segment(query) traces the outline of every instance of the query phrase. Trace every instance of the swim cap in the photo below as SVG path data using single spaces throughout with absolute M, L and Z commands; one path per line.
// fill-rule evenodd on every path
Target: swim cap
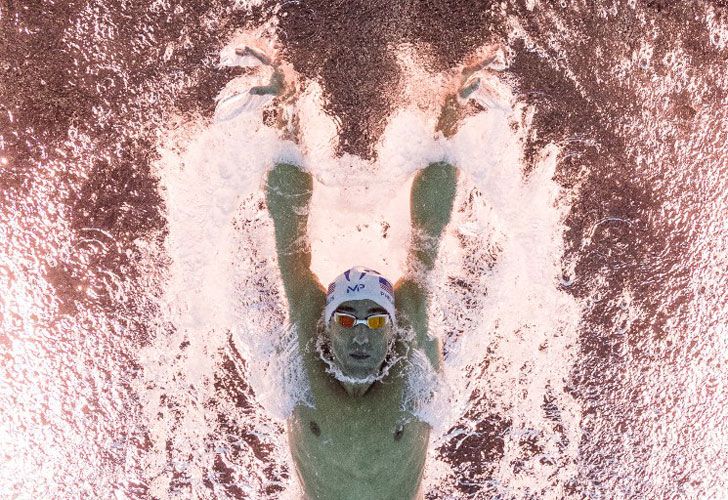
M 352 300 L 372 300 L 386 310 L 394 324 L 395 318 L 395 312 L 394 293 L 392 285 L 389 281 L 376 271 L 360 266 L 355 266 L 341 274 L 329 285 L 327 295 L 325 310 L 325 320 L 328 322 L 336 308 L 344 302 Z

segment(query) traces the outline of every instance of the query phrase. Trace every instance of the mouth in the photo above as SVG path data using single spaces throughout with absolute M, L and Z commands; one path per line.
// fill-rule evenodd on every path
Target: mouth
M 350 356 L 357 360 L 365 360 L 369 358 L 370 356 L 369 354 L 363 353 L 351 353 Z

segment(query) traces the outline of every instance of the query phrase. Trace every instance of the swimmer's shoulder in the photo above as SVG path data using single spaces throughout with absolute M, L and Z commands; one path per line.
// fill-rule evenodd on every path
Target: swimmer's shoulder
M 422 318 L 426 317 L 427 296 L 425 290 L 413 280 L 409 278 L 401 278 L 395 286 L 395 305 L 398 317 L 398 322 L 406 324 L 416 329 Z
M 308 280 L 301 280 L 302 282 L 297 284 L 300 288 L 300 293 L 296 296 L 295 300 L 289 300 L 289 312 L 292 321 L 306 325 L 310 324 L 313 320 L 315 322 L 322 317 L 325 305 L 326 293 L 323 287 L 317 279 L 312 279 Z

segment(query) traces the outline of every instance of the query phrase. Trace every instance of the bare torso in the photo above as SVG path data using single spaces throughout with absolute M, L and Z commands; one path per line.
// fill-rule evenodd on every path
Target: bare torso
M 296 408 L 287 423 L 288 438 L 298 478 L 307 499 L 418 499 L 430 433 L 429 425 L 418 420 L 403 408 L 402 399 L 406 385 L 406 358 L 395 364 L 387 375 L 381 381 L 375 382 L 362 397 L 350 395 L 339 381 L 326 371 L 327 367 L 314 347 L 316 324 L 323 311 L 301 314 L 297 328 L 310 330 L 302 335 L 311 339 L 308 344 L 302 347 L 305 366 L 314 400 L 314 407 L 301 404 Z M 406 346 L 400 343 L 398 355 L 406 356 Z

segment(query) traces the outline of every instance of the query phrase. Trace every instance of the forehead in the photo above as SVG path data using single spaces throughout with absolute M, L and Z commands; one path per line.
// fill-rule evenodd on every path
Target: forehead
M 364 300 L 352 300 L 341 303 L 336 309 L 337 311 L 346 312 L 351 312 L 359 314 L 368 314 L 378 312 L 387 312 L 382 306 L 370 299 L 366 299 Z

